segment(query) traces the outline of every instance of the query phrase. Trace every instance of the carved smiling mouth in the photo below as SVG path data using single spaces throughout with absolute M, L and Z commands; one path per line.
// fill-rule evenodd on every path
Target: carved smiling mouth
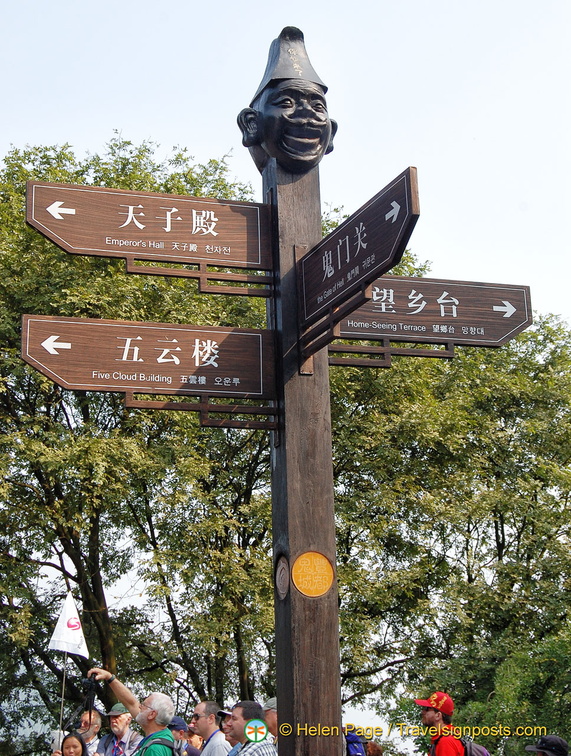
M 323 135 L 323 129 L 319 128 L 318 127 L 291 127 L 284 131 L 282 138 L 282 142 L 285 149 L 291 153 L 297 155 L 317 152 L 321 147 Z

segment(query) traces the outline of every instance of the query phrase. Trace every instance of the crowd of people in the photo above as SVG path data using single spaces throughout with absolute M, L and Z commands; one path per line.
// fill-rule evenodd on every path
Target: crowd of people
M 218 702 L 202 701 L 195 706 L 190 723 L 175 714 L 175 707 L 170 697 L 162 693 L 151 693 L 141 702 L 112 672 L 94 667 L 88 674 L 96 680 L 108 684 L 118 701 L 105 715 L 109 721 L 109 733 L 99 738 L 102 721 L 101 715 L 95 708 L 82 712 L 78 730 L 65 735 L 59 747 L 53 751 L 52 756 L 190 756 L 270 756 L 277 756 L 278 728 L 277 698 L 270 698 L 262 705 L 254 701 L 240 701 L 229 709 L 220 709 Z M 438 691 L 425 699 L 415 699 L 415 703 L 421 707 L 421 722 L 431 733 L 431 744 L 428 756 L 490 756 L 486 749 L 475 744 L 467 745 L 453 732 L 452 721 L 454 702 L 448 694 Z M 557 735 L 545 735 L 534 745 L 525 746 L 525 750 L 543 756 L 569 756 L 567 742 Z M 352 744 L 347 733 L 347 753 L 353 756 L 382 756 L 383 749 L 374 742 Z M 144 734 L 135 731 L 131 726 L 134 719 Z M 261 727 L 262 737 L 255 737 Z
M 204 701 L 196 705 L 189 724 L 176 714 L 172 698 L 162 693 L 152 693 L 140 702 L 130 689 L 120 682 L 116 676 L 101 668 L 94 668 L 88 672 L 89 677 L 108 685 L 118 701 L 106 714 L 111 732 L 101 738 L 102 715 L 94 708 L 82 713 L 77 731 L 65 735 L 59 747 L 52 751 L 52 756 L 133 756 L 226 756 L 241 753 L 245 756 L 277 756 L 277 700 L 270 698 L 263 706 L 255 701 L 241 701 L 225 711 L 216 702 Z M 246 725 L 253 720 L 265 721 L 268 731 L 263 740 L 249 739 Z M 142 736 L 131 727 L 133 720 L 140 726 Z

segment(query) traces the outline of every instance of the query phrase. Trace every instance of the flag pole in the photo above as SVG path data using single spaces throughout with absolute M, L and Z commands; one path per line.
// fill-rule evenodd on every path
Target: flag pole
M 62 684 L 61 701 L 60 711 L 59 730 L 60 731 L 59 738 L 59 743 L 58 747 L 61 748 L 61 743 L 63 731 L 63 718 L 64 702 L 65 692 L 66 674 L 68 654 L 66 650 L 64 653 L 63 676 Z
M 60 738 L 63 731 L 63 715 L 68 653 L 76 654 L 88 659 L 89 655 L 77 609 L 71 591 L 68 591 L 64 604 L 48 646 L 49 649 L 56 650 L 64 652 L 64 658 L 60 715 Z

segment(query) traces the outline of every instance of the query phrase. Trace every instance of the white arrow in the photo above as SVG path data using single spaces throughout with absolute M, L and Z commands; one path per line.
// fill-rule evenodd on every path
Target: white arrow
M 58 349 L 71 349 L 72 345 L 68 342 L 58 342 L 57 339 L 60 338 L 56 335 L 52 335 L 42 342 L 41 345 L 49 353 L 53 355 L 59 355 Z
M 48 207 L 46 209 L 54 218 L 58 220 L 63 220 L 63 214 L 75 215 L 76 210 L 71 208 L 63 208 L 63 201 L 55 201 Z
M 502 316 L 505 318 L 508 318 L 516 312 L 516 308 L 508 301 L 502 300 L 504 306 L 493 306 L 493 311 L 502 312 L 506 313 Z
M 397 219 L 398 215 L 400 211 L 400 205 L 394 200 L 391 204 L 393 209 L 385 215 L 385 220 L 389 221 L 388 220 L 392 218 L 393 224 Z

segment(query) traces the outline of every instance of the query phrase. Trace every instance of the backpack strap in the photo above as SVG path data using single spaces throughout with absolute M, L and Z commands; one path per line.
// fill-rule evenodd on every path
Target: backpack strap
M 438 743 L 443 736 L 443 734 L 442 734 L 432 743 L 431 744 L 429 754 L 429 756 L 436 756 L 436 747 Z
M 142 756 L 151 745 L 163 745 L 168 747 L 174 752 L 175 747 L 174 742 L 168 739 L 164 738 L 154 738 L 139 746 L 135 751 L 133 756 Z
M 113 738 L 115 737 L 113 732 L 106 734 L 102 740 L 104 750 L 106 749 L 108 745 L 112 742 Z

